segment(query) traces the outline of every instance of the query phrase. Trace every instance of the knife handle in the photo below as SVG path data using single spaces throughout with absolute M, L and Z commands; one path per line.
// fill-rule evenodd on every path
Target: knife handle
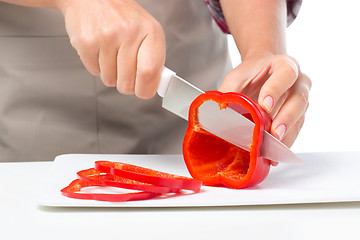
M 162 72 L 158 87 L 157 92 L 159 96 L 164 97 L 166 94 L 171 78 L 174 74 L 175 75 L 177 74 L 173 71 L 169 69 L 164 66 Z

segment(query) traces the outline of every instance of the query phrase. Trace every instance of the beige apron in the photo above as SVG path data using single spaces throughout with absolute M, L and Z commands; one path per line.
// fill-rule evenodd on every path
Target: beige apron
M 182 141 L 187 122 L 161 108 L 161 98 L 157 96 L 150 100 L 140 100 L 133 96 L 120 95 L 114 88 L 106 88 L 100 80 L 87 73 L 75 51 L 71 46 L 64 27 L 63 17 L 58 11 L 47 9 L 27 8 L 0 2 L 0 161 L 33 161 L 52 160 L 56 155 L 70 153 L 181 153 Z M 204 90 L 216 89 L 216 85 L 224 76 L 231 66 L 227 50 L 227 40 L 215 24 L 202 0 L 144 0 L 139 2 L 162 24 L 165 31 L 167 43 L 167 53 L 166 66 Z

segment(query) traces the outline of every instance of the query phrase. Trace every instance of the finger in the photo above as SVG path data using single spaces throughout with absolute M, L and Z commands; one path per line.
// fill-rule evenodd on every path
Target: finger
M 289 129 L 287 134 L 286 135 L 283 139 L 282 141 L 286 146 L 290 148 L 293 144 L 298 136 L 301 129 L 304 123 L 305 119 L 305 113 L 303 116 L 299 118 L 299 119 L 296 123 L 296 124 L 292 126 L 293 127 Z
M 118 50 L 116 46 L 112 46 L 107 44 L 100 49 L 99 55 L 100 75 L 102 81 L 103 81 L 104 85 L 111 87 L 115 87 L 117 82 L 117 56 Z
M 154 31 L 150 31 L 151 33 L 146 36 L 141 45 L 138 52 L 137 65 L 136 79 L 135 84 L 135 95 L 140 98 L 145 99 L 151 98 L 155 95 L 159 81 L 162 69 L 165 63 L 165 55 L 166 49 L 165 38 L 162 29 L 155 29 Z
M 263 79 L 267 77 L 269 69 L 270 66 L 267 66 L 252 73 L 249 73 L 246 67 L 244 69 L 243 65 L 239 65 L 239 66 L 227 74 L 218 90 L 222 92 L 236 92 L 241 93 L 247 95 L 252 98 L 252 93 L 258 93 L 252 89 L 248 89 L 248 87 L 252 88 L 252 87 L 251 83 L 257 86 L 253 86 L 255 89 L 258 85 L 253 83 L 256 82 L 262 83 L 261 79 Z
M 277 115 L 280 110 L 282 106 L 285 102 L 287 99 L 289 95 L 289 91 L 288 91 L 284 93 L 277 102 L 275 106 L 274 106 L 269 114 L 272 120 L 273 119 L 274 119 L 276 115 Z
M 223 92 L 242 92 L 242 91 L 248 84 L 246 80 L 250 78 L 246 72 L 242 71 L 241 65 L 240 65 L 234 69 L 227 74 L 218 89 L 218 91 Z
M 303 84 L 300 83 L 295 85 L 290 91 L 289 96 L 282 106 L 277 114 L 273 120 L 271 131 L 272 134 L 282 140 L 285 135 L 286 135 L 288 130 L 292 128 L 295 123 L 298 122 L 299 118 L 304 115 L 308 107 L 309 89 Z
M 120 47 L 117 56 L 117 82 L 116 87 L 119 92 L 126 95 L 133 95 L 135 91 L 136 68 L 137 62 L 136 56 L 137 54 L 137 44 L 135 43 L 124 42 Z
M 269 78 L 264 84 L 260 91 L 259 96 L 258 102 L 263 108 L 269 112 L 271 112 L 273 108 L 284 93 L 290 88 L 291 88 L 296 81 L 298 77 L 298 69 L 297 65 L 296 65 L 284 60 L 284 61 L 278 63 L 275 67 L 273 72 Z
M 273 167 L 278 166 L 279 163 L 274 161 L 270 161 L 271 166 L 275 166 Z
M 97 43 L 93 40 L 89 39 L 83 39 L 79 40 L 75 41 L 77 42 L 72 42 L 72 44 L 77 51 L 78 55 L 79 55 L 82 62 L 87 71 L 93 75 L 97 76 L 100 74 L 99 59 L 99 47 Z

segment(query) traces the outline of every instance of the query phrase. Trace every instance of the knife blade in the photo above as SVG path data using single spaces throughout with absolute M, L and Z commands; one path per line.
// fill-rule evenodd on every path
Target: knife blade
M 206 101 L 198 108 L 198 120 L 202 127 L 207 131 L 249 152 L 250 150 L 248 146 L 252 141 L 252 137 L 255 124 L 230 107 L 221 109 L 217 103 L 212 101 Z M 171 69 L 164 67 L 158 89 L 158 94 L 163 97 L 162 106 L 166 109 L 184 119 L 188 120 L 189 107 L 195 98 L 204 92 L 175 74 Z M 265 130 L 262 146 L 260 152 L 261 156 L 270 160 L 277 162 L 281 162 L 295 164 L 303 164 L 303 161 L 296 156 L 290 149 Z

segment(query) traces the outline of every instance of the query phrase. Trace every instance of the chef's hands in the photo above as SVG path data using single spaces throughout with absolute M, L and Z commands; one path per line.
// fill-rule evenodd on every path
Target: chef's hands
M 165 38 L 163 30 L 159 23 L 145 10 L 134 0 L 58 0 L 58 9 L 64 14 L 66 27 L 72 45 L 77 51 L 84 65 L 88 71 L 94 75 L 99 75 L 106 86 L 116 87 L 120 93 L 130 95 L 135 94 L 137 97 L 147 99 L 153 97 L 156 92 L 158 83 L 165 60 Z
M 305 114 L 309 104 L 309 93 L 311 86 L 311 82 L 310 78 L 301 72 L 299 65 L 294 59 L 286 55 L 276 55 L 268 54 L 254 56 L 244 59 L 242 63 L 228 74 L 225 78 L 219 90 L 223 92 L 238 92 L 248 96 L 259 103 L 263 108 L 269 112 L 273 120 L 271 128 L 271 134 L 280 139 L 283 143 L 289 147 L 293 144 L 304 122 Z

